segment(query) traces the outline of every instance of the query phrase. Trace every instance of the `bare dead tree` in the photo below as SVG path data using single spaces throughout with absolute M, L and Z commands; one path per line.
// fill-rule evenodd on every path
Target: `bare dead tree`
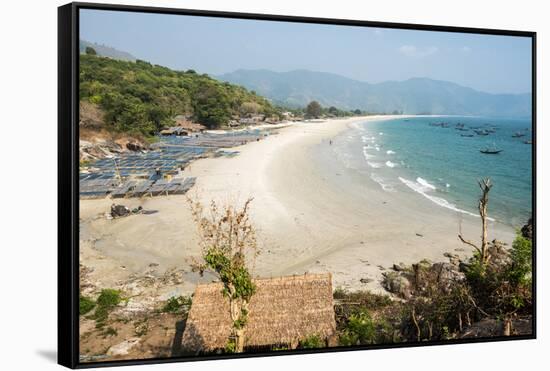
M 492 184 L 490 178 L 485 178 L 477 182 L 482 192 L 479 201 L 478 206 L 479 214 L 481 218 L 482 224 L 481 245 L 479 246 L 469 240 L 465 240 L 461 233 L 459 233 L 458 237 L 463 243 L 468 245 L 476 249 L 479 254 L 481 264 L 485 264 L 489 261 L 490 257 L 488 246 L 487 219 L 488 217 L 487 208 L 489 200 L 488 196 L 491 189 L 493 185 Z

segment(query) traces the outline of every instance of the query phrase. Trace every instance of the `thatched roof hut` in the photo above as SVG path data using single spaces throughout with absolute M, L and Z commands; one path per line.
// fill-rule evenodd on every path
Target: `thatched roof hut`
M 331 278 L 329 274 L 310 274 L 254 280 L 257 289 L 250 302 L 248 320 L 245 329 L 245 346 L 248 350 L 268 348 L 274 346 L 286 346 L 294 349 L 300 340 L 315 335 L 326 341 L 327 345 L 334 345 L 336 329 Z M 232 322 L 229 313 L 229 300 L 222 296 L 222 283 L 199 284 L 196 289 L 183 336 L 182 345 L 185 350 L 197 352 L 209 352 L 225 348 L 231 333 Z

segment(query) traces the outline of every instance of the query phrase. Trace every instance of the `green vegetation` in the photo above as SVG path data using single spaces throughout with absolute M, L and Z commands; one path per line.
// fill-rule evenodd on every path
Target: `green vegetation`
M 150 136 L 164 127 L 172 124 L 175 116 L 184 115 L 210 128 L 215 128 L 227 123 L 233 115 L 239 115 L 242 110 L 254 107 L 254 111 L 268 116 L 279 115 L 279 110 L 272 106 L 266 99 L 248 91 L 242 87 L 218 81 L 204 74 L 200 75 L 191 70 L 184 72 L 171 69 L 139 60 L 135 62 L 120 61 L 88 54 L 80 55 L 80 100 L 88 101 L 99 106 L 105 113 L 107 129 L 112 131 Z
M 394 301 L 387 295 L 380 295 L 365 291 L 348 292 L 338 288 L 333 294 L 336 305 L 335 310 L 336 314 L 337 328 L 339 335 L 339 344 L 343 346 L 365 345 L 370 344 L 391 343 L 399 340 L 394 334 L 400 325 L 399 320 L 402 309 L 400 302 Z
M 94 313 L 90 318 L 96 320 L 96 328 L 101 328 L 105 326 L 109 314 L 122 300 L 120 291 L 113 289 L 103 289 L 100 293 L 99 297 L 96 301 L 96 308 Z
M 490 245 L 492 258 L 488 263 L 482 264 L 477 253 L 464 268 L 471 295 L 478 306 L 482 308 L 485 313 L 504 319 L 522 313 L 529 313 L 532 309 L 532 241 L 518 232 L 509 253 L 500 246 Z
M 91 47 L 87 46 L 85 49 L 85 54 L 88 55 L 97 55 L 97 53 L 95 49 Z
M 326 347 L 326 345 L 324 341 L 317 335 L 313 335 L 311 336 L 301 340 L 299 343 L 299 348 L 306 349 L 311 349 L 322 348 Z
M 497 241 L 488 242 L 487 251 L 490 258 L 483 261 L 478 252 L 466 262 L 458 264 L 420 262 L 400 269 L 385 276 L 385 280 L 397 282 L 404 278 L 409 293 L 401 300 L 393 300 L 389 297 L 364 291 L 350 293 L 340 289 L 334 292 L 336 319 L 340 345 L 345 346 L 372 344 L 385 344 L 400 341 L 424 341 L 452 339 L 458 337 L 468 325 L 484 320 L 489 320 L 489 326 L 498 326 L 489 331 L 502 331 L 506 334 L 512 334 L 511 328 L 513 319 L 528 318 L 532 315 L 532 241 L 518 232 L 512 247 L 507 249 Z
M 309 119 L 313 118 L 334 117 L 346 117 L 363 115 L 367 115 L 368 113 L 364 111 L 358 109 L 352 110 L 343 110 L 338 108 L 334 106 L 327 107 L 322 107 L 319 102 L 315 101 L 311 101 L 306 107 L 305 109 L 295 109 L 290 111 L 299 116 L 304 116 Z
M 168 299 L 165 304 L 161 311 L 165 313 L 173 313 L 180 314 L 187 313 L 191 306 L 192 302 L 192 298 L 189 296 L 175 296 Z
M 319 118 L 321 115 L 322 109 L 320 104 L 316 101 L 311 101 L 307 106 L 305 110 L 305 113 L 307 118 Z
M 84 315 L 88 313 L 95 307 L 96 303 L 91 299 L 82 295 L 80 295 L 79 302 L 79 313 L 80 315 Z

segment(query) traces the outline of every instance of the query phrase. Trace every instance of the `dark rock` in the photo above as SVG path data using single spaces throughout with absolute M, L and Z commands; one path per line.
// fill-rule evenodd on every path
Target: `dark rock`
M 133 141 L 134 142 L 130 142 L 126 143 L 126 148 L 131 151 L 141 151 L 146 149 L 141 143 Z
M 522 236 L 525 238 L 531 239 L 532 241 L 533 235 L 533 221 L 531 217 L 528 221 L 528 223 L 522 227 L 521 232 Z
M 361 283 L 366 284 L 372 282 L 372 279 L 368 278 L 361 278 L 360 281 Z
M 392 269 L 395 271 L 399 272 L 404 270 L 407 268 L 404 265 L 400 264 L 393 264 Z
M 401 297 L 405 299 L 409 299 L 412 295 L 411 288 L 411 284 L 408 279 L 401 275 L 397 272 L 384 272 L 383 275 L 382 286 L 388 291 Z
M 113 204 L 111 206 L 111 216 L 114 218 L 120 217 L 124 217 L 130 214 L 131 212 L 129 208 L 123 205 L 119 205 Z
M 474 323 L 463 330 L 458 337 L 463 339 L 471 338 L 488 337 L 503 336 L 505 333 L 505 323 L 504 321 L 491 318 L 486 318 L 482 320 Z M 510 327 L 511 331 L 510 335 L 529 335 L 533 333 L 532 319 L 531 315 L 523 318 L 518 318 L 511 320 Z

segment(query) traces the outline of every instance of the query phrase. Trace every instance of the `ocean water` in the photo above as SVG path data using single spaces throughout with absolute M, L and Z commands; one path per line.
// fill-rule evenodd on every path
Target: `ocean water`
M 480 190 L 477 181 L 484 177 L 490 177 L 494 185 L 490 193 L 489 216 L 502 223 L 515 227 L 523 225 L 532 214 L 532 145 L 523 142 L 532 139 L 531 120 L 452 116 L 454 117 L 419 117 L 359 123 L 354 124 L 352 129 L 341 135 L 335 142 L 334 151 L 345 166 L 355 168 L 375 182 L 386 192 L 410 192 L 411 196 L 427 199 L 436 207 L 442 207 L 473 217 L 478 216 L 477 207 Z M 487 147 L 502 149 L 501 153 L 495 155 L 483 154 L 479 150 Z M 474 129 L 480 130 L 493 128 L 494 133 L 484 136 L 476 135 Z M 447 128 L 432 125 L 442 122 L 449 123 Z M 518 138 L 512 136 L 519 132 L 525 136 Z M 457 130 L 457 124 L 463 125 L 463 130 Z M 472 134 L 472 137 L 460 136 Z

